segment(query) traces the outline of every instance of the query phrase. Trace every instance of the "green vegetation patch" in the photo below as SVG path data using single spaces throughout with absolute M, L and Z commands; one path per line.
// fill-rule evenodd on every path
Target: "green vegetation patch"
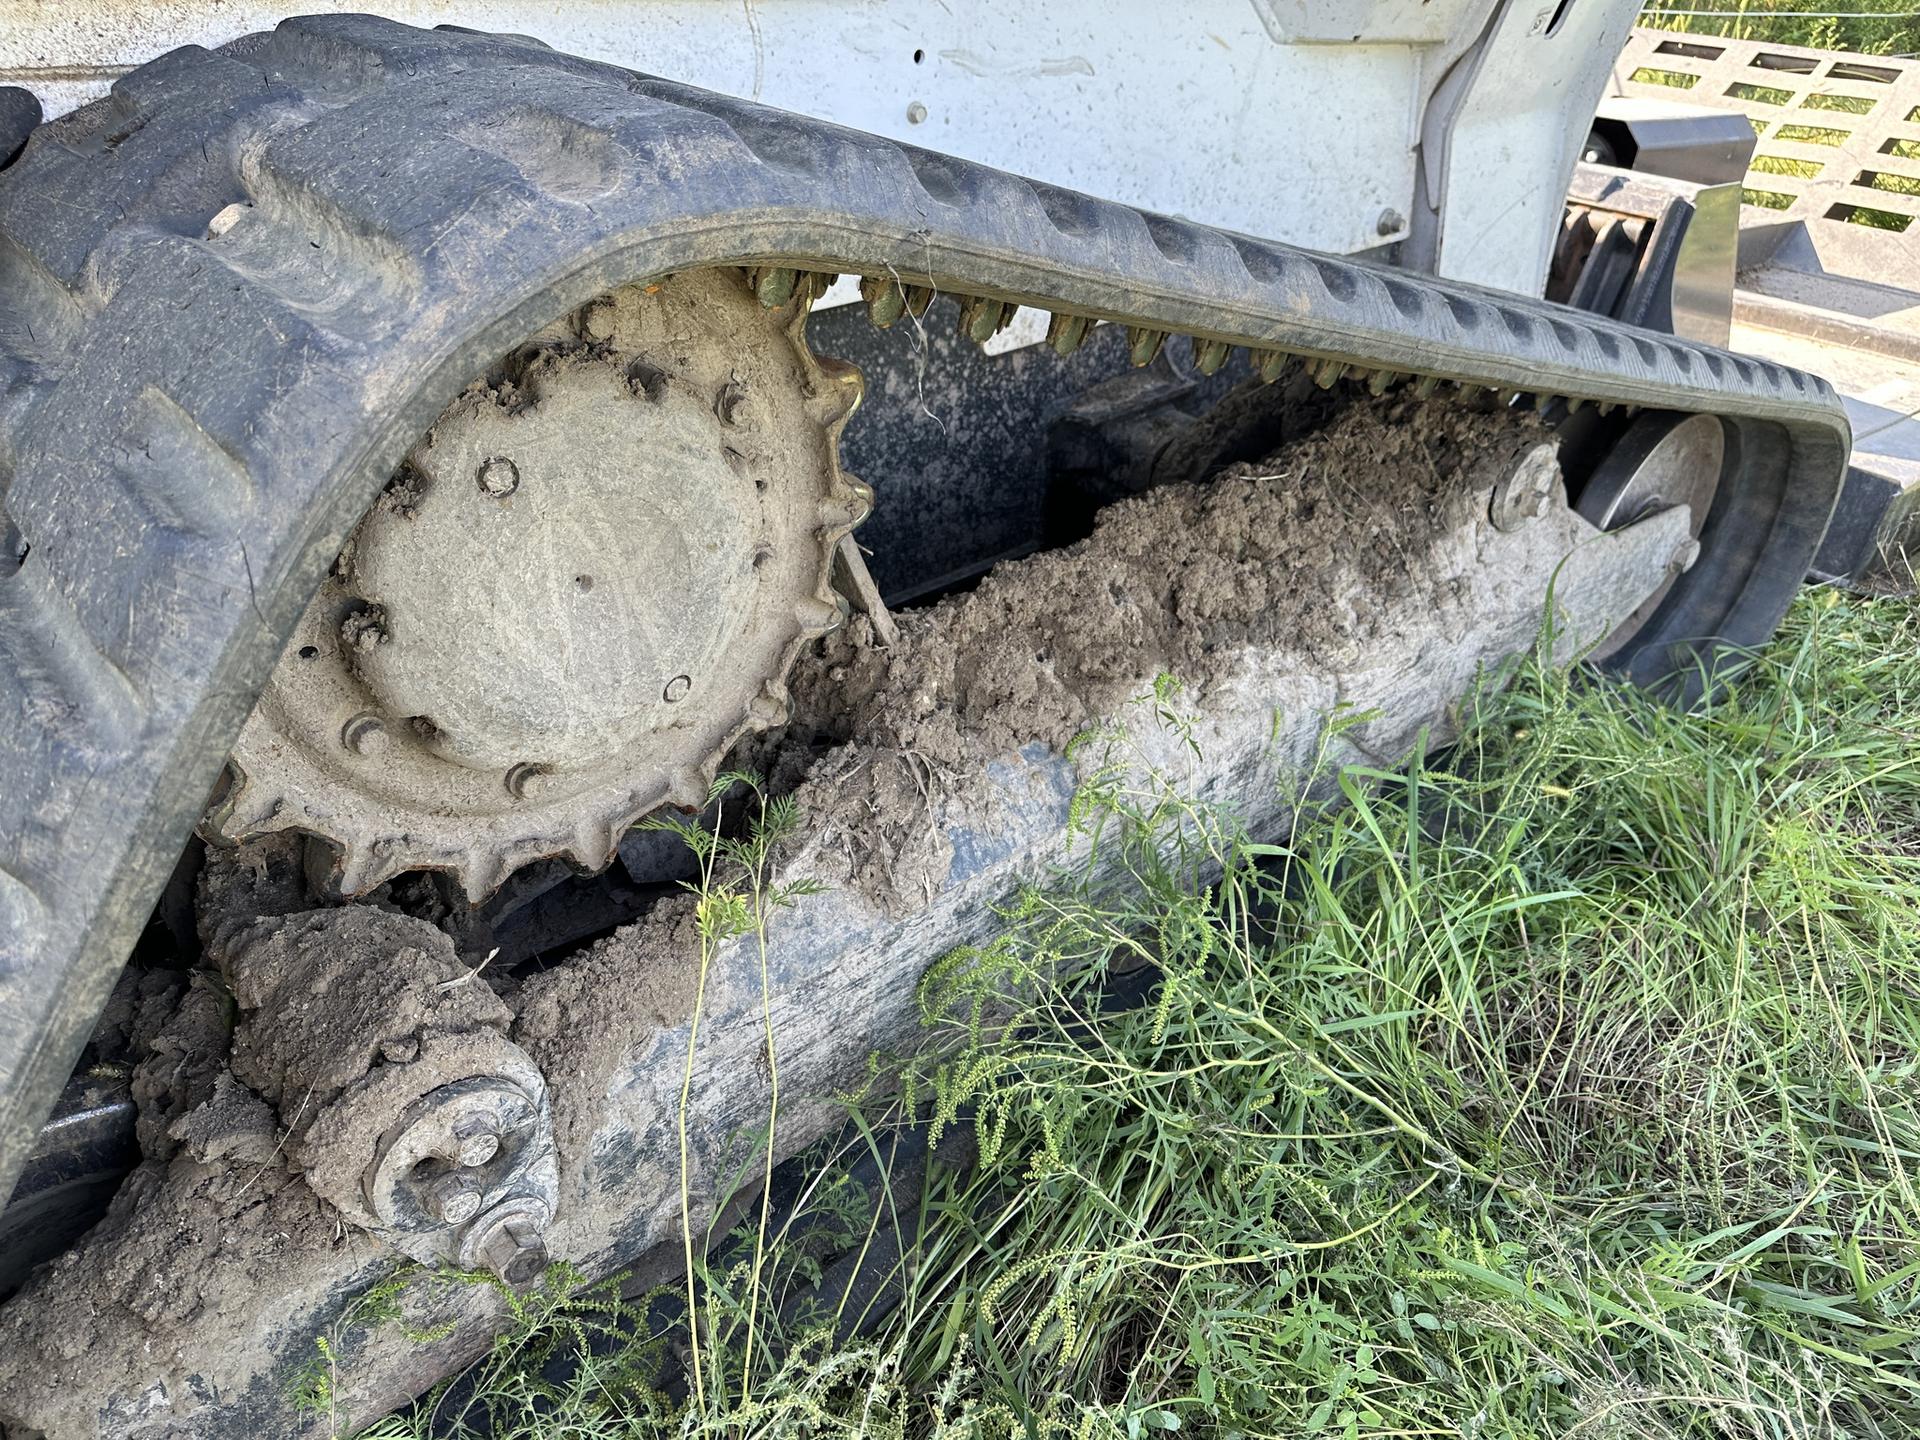
M 1878 102 L 1871 98 L 1834 94 L 1810 94 L 1803 100 L 1801 108 L 1862 115 L 1870 112 Z
M 1774 106 L 1786 105 L 1793 99 L 1793 92 L 1775 87 L 1768 87 L 1746 82 L 1738 82 L 1726 88 L 1726 94 L 1736 99 Z
M 1833 128 L 1795 124 L 1781 124 L 1775 132 L 1774 139 L 1784 142 L 1794 142 L 1830 146 L 1837 146 L 1847 143 L 1852 137 L 1850 132 Z

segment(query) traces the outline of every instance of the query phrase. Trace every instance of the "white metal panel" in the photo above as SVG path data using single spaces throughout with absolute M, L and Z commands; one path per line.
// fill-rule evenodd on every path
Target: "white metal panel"
M 1638 10 L 1638 0 L 1510 0 L 1485 43 L 1461 62 L 1461 71 L 1446 82 L 1427 119 L 1425 159 L 1429 194 L 1439 199 L 1431 235 L 1424 236 L 1435 272 L 1450 278 L 1537 295 L 1543 287 L 1571 173 L 1598 102 Z
M 0 0 L 0 83 L 26 83 L 56 112 L 96 96 L 124 69 L 181 43 L 215 45 L 293 13 L 376 8 L 398 20 L 530 33 L 556 47 L 884 134 L 1127 203 L 1344 254 L 1382 243 L 1382 216 L 1405 217 L 1411 206 L 1423 49 L 1407 44 L 1287 45 L 1275 37 L 1275 0 L 1193 0 L 1176 7 L 1149 0 L 760 0 L 566 0 L 538 5 L 519 0 L 303 0 L 275 5 L 235 0 Z M 1347 5 L 1363 24 L 1377 15 L 1384 33 L 1406 32 L 1398 16 L 1430 7 L 1407 0 Z M 1430 0 L 1435 13 L 1482 12 L 1488 0 Z

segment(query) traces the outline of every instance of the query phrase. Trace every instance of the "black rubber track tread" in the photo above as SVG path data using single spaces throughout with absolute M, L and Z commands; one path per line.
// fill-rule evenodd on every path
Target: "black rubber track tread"
M 1810 525 L 1816 543 L 1839 482 L 1849 441 L 1840 406 L 1824 383 L 1777 366 L 1512 297 L 1318 255 L 1142 213 L 888 141 L 559 54 L 522 39 L 420 30 L 359 15 L 300 19 L 211 52 L 188 46 L 125 76 L 108 99 L 39 129 L 0 185 L 0 528 L 12 553 L 0 556 L 0 1193 L 84 1038 L 281 645 L 344 537 L 407 447 L 465 382 L 518 339 L 621 281 L 705 264 L 773 261 L 874 274 L 1163 329 L 1538 392 L 1751 418 L 1777 445 L 1789 500 L 1778 543 L 1790 564 Z M 1776 615 L 1746 616 L 1734 644 L 1760 640 Z M 208 222 L 234 203 L 252 207 L 215 239 Z

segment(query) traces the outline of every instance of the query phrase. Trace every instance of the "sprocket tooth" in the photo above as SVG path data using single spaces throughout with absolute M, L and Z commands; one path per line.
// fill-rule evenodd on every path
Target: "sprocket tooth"
M 792 715 L 793 703 L 790 690 L 782 683 L 770 680 L 750 702 L 748 714 L 752 723 L 763 730 L 786 724 Z
M 369 892 L 400 871 L 397 867 L 375 855 L 371 846 L 336 841 L 331 874 L 332 888 L 343 898 L 351 899 Z
M 804 633 L 811 637 L 823 636 L 838 628 L 844 618 L 838 606 L 829 601 L 810 596 L 797 602 L 794 607 L 794 614 Z
M 220 836 L 231 841 L 239 841 L 286 828 L 290 821 L 285 800 L 259 783 L 239 774 L 233 781 L 226 797 L 213 818 L 213 827 Z
M 589 871 L 596 872 L 609 864 L 619 848 L 615 825 L 602 820 L 594 818 L 581 820 L 575 826 L 565 852 L 576 864 Z M 617 827 L 622 833 L 633 822 L 629 820 Z M 645 810 L 657 809 L 657 803 L 646 805 Z
M 813 386 L 817 393 L 809 400 L 810 415 L 815 422 L 828 427 L 842 426 L 857 410 L 864 397 L 865 377 L 857 365 L 831 357 L 813 357 L 812 364 L 814 371 Z
M 705 808 L 712 783 L 711 777 L 692 767 L 685 767 L 675 773 L 669 784 L 667 803 L 690 813 L 697 812 Z
M 470 904 L 478 905 L 495 893 L 504 882 L 512 867 L 506 856 L 480 846 L 471 847 L 451 871 Z

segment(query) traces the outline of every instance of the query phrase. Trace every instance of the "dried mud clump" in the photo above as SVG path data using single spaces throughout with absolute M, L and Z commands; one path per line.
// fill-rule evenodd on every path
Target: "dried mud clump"
M 795 673 L 796 720 L 773 767 L 776 787 L 797 789 L 809 816 L 845 832 L 836 883 L 851 885 L 897 913 L 923 902 L 945 877 L 950 858 L 931 816 L 950 780 L 1033 743 L 1060 751 L 1077 732 L 1119 710 L 1159 673 L 1171 673 L 1202 692 L 1244 647 L 1282 647 L 1319 666 L 1351 654 L 1396 613 L 1444 601 L 1446 581 L 1424 560 L 1434 541 L 1460 524 L 1460 505 L 1477 502 L 1547 431 L 1502 413 L 1409 400 L 1356 397 L 1321 429 L 1283 444 L 1262 461 L 1232 465 L 1207 481 L 1167 485 L 1105 508 L 1086 541 L 1000 566 L 971 591 L 898 616 L 899 641 L 882 649 L 862 618 L 825 642 L 821 656 Z

